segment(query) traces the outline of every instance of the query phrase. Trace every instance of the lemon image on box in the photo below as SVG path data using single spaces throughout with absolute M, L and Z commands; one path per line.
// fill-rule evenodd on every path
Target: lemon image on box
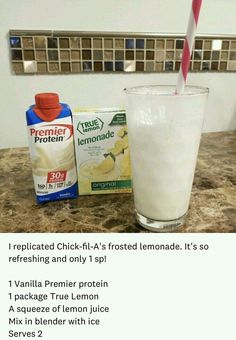
M 131 192 L 131 173 L 128 140 L 128 132 L 126 124 L 126 114 L 124 110 L 113 108 L 111 109 L 78 109 L 73 112 L 73 122 L 75 142 L 75 147 L 79 188 L 79 195 Z
M 94 167 L 94 175 L 98 174 L 99 175 L 108 173 L 114 168 L 115 162 L 115 158 L 111 152 L 110 154 L 104 155 L 105 157 L 105 159 L 98 164 L 98 165 Z

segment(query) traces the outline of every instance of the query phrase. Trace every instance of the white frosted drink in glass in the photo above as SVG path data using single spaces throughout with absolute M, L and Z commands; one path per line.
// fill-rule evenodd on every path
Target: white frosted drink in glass
M 133 187 L 136 218 L 141 225 L 151 230 L 162 231 L 168 231 L 182 225 L 188 210 L 198 151 L 199 147 L 204 116 L 209 89 L 200 87 L 186 86 L 184 93 L 176 95 L 174 86 L 140 86 L 125 89 L 127 104 L 127 118 L 133 182 Z

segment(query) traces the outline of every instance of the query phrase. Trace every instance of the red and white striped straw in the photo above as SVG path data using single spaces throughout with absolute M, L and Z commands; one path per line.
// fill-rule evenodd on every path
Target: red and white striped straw
M 178 76 L 178 78 L 176 88 L 176 94 L 181 94 L 184 90 L 185 85 L 189 68 L 190 61 L 194 42 L 197 27 L 200 10 L 201 8 L 202 0 L 193 0 L 192 3 L 192 7 L 190 13 L 187 31 L 184 46 L 182 58 L 180 70 Z

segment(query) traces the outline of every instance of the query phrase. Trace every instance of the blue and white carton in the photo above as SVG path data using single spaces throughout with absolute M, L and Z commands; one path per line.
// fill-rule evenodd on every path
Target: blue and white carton
M 46 93 L 44 94 L 39 94 L 35 96 L 36 101 L 36 105 L 32 105 L 26 113 L 28 131 L 28 135 L 30 152 L 35 190 L 38 203 L 78 197 L 78 185 L 75 158 L 74 149 L 73 127 L 72 123 L 71 110 L 67 104 L 60 104 L 58 96 L 52 93 Z

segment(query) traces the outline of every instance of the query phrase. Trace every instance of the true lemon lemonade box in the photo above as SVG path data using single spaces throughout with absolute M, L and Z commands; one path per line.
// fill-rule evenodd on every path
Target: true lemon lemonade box
M 75 143 L 76 159 L 78 175 L 79 194 L 83 195 L 117 193 L 131 192 L 131 176 L 130 159 L 128 141 L 128 134 L 126 122 L 126 114 L 124 110 L 116 109 L 80 109 L 73 112 L 73 122 Z

